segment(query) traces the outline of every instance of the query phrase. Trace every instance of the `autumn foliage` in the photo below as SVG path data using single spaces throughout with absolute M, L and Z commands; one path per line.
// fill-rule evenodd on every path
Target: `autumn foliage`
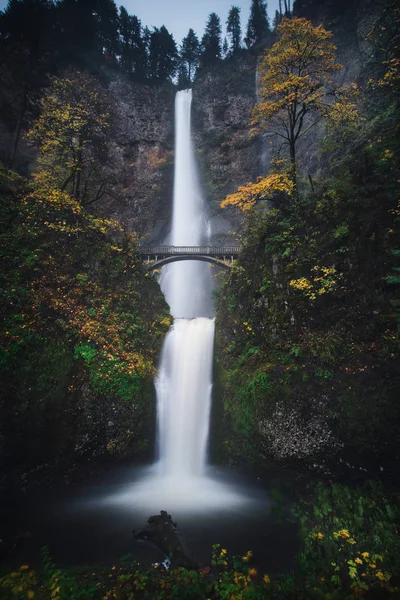
M 254 208 L 256 204 L 259 200 L 264 200 L 272 198 L 278 193 L 283 193 L 291 197 L 294 189 L 294 183 L 287 171 L 281 168 L 281 165 L 275 165 L 279 168 L 264 178 L 259 177 L 256 183 L 247 182 L 244 186 L 240 186 L 236 192 L 227 196 L 221 204 L 222 208 L 233 206 L 243 211 L 248 211 Z
M 328 98 L 332 90 L 333 75 L 341 70 L 342 66 L 335 62 L 335 46 L 331 43 L 332 34 L 321 26 L 315 27 L 306 18 L 284 18 L 277 29 L 278 39 L 260 63 L 260 100 L 253 112 L 253 126 L 259 130 L 268 130 L 282 138 L 289 147 L 293 181 L 296 177 L 296 143 L 326 112 Z

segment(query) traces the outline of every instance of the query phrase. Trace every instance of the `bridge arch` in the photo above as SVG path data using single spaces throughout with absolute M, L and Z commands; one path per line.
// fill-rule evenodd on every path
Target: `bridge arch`
M 182 255 L 168 256 L 150 263 L 144 263 L 146 267 L 149 272 L 166 265 L 174 262 L 187 261 L 201 261 L 210 263 L 226 269 L 230 269 L 232 265 L 220 259 L 212 256 L 194 254 L 192 255 Z
M 228 269 L 232 266 L 232 262 L 239 254 L 240 250 L 240 246 L 230 246 L 147 246 L 140 248 L 140 254 L 144 264 L 150 272 L 157 268 L 175 262 L 191 260 L 196 260 L 210 263 L 223 268 Z

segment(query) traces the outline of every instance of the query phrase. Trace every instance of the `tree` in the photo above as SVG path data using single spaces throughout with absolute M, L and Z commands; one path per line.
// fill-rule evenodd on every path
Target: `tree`
M 224 39 L 222 47 L 222 58 L 224 59 L 228 56 L 229 52 L 229 47 L 228 42 L 226 37 L 224 37 Z
M 250 15 L 247 27 L 247 34 L 245 40 L 245 42 L 248 48 L 261 41 L 270 31 L 267 13 L 267 4 L 265 0 L 252 0 Z
M 154 28 L 154 29 L 150 36 L 149 53 L 149 63 L 150 77 L 159 81 L 160 82 L 172 79 L 176 72 L 178 64 L 178 54 L 176 44 L 173 37 L 163 25 L 161 28 Z
M 280 11 L 277 10 L 276 9 L 275 14 L 273 21 L 273 29 L 275 30 L 282 20 L 282 13 L 281 15 Z
M 221 57 L 221 28 L 220 19 L 216 13 L 211 13 L 208 18 L 204 35 L 203 36 L 201 44 L 202 51 L 201 56 L 201 63 L 203 67 L 207 67 L 215 65 Z
M 71 62 L 78 66 L 89 67 L 92 71 L 94 66 L 100 66 L 105 58 L 114 61 L 118 48 L 118 12 L 114 0 L 60 0 L 56 5 L 58 20 L 59 45 L 62 52 L 63 65 L 71 65 Z
M 242 33 L 241 31 L 240 12 L 240 8 L 236 6 L 232 6 L 229 12 L 228 17 L 226 24 L 227 28 L 227 32 L 230 39 L 230 50 L 231 54 L 235 54 L 239 50 L 241 46 L 241 37 Z
M 2 82 L 0 89 L 0 97 L 2 112 L 7 119 L 13 132 L 11 147 L 7 158 L 10 165 L 14 164 L 22 130 L 26 120 L 26 115 L 34 110 L 41 92 L 41 87 L 47 83 L 48 75 L 55 68 L 54 48 L 55 40 L 54 33 L 55 29 L 54 6 L 50 0 L 10 0 L 4 12 L 0 12 L 0 74 Z
M 193 29 L 189 29 L 188 35 L 183 39 L 182 44 L 181 50 L 180 54 L 181 60 L 185 65 L 187 73 L 187 78 L 189 82 L 193 81 L 194 72 L 198 64 L 200 52 L 200 44 L 198 39 Z
M 118 11 L 114 0 L 97 0 L 95 6 L 94 17 L 96 21 L 96 41 L 98 52 L 103 56 L 114 61 L 118 50 Z
M 327 115 L 329 108 L 328 97 L 333 94 L 332 76 L 343 67 L 335 62 L 335 47 L 330 41 L 333 35 L 321 26 L 315 27 L 305 18 L 284 18 L 277 29 L 279 40 L 266 53 L 260 64 L 260 100 L 253 112 L 253 125 L 261 129 L 273 129 L 273 133 L 282 138 L 289 148 L 292 180 L 296 185 L 296 144 L 301 137 L 323 117 Z
M 178 84 L 178 88 L 181 90 L 189 88 L 191 84 L 191 82 L 189 79 L 186 63 L 179 59 L 177 72 Z
M 38 172 L 35 178 L 45 187 L 66 191 L 83 204 L 87 204 L 99 198 L 104 193 L 107 180 L 102 181 L 100 176 L 101 166 L 107 163 L 107 137 L 110 127 L 110 106 L 106 92 L 96 79 L 85 73 L 71 71 L 62 78 L 55 78 L 49 91 L 42 101 L 42 113 L 29 133 L 28 138 L 39 144 Z
M 141 24 L 139 20 L 136 16 L 130 16 L 127 12 L 125 8 L 121 6 L 120 9 L 118 25 L 119 33 L 120 56 L 119 63 L 122 70 L 127 73 L 134 76 L 138 80 L 142 80 L 146 78 L 147 63 L 146 44 L 143 38 Z

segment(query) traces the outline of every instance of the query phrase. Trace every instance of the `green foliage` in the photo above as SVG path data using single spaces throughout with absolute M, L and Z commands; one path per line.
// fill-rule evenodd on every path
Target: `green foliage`
M 163 25 L 160 29 L 155 28 L 150 35 L 149 48 L 149 76 L 154 80 L 161 82 L 172 79 L 176 72 L 177 66 L 178 54 L 176 44 L 173 37 Z
M 372 481 L 359 488 L 353 489 L 344 485 L 319 483 L 308 487 L 293 510 L 294 517 L 301 523 L 300 536 L 303 544 L 298 559 L 306 590 L 318 589 L 320 596 L 339 589 L 343 595 L 352 593 L 361 596 L 368 592 L 377 593 L 371 597 L 383 597 L 397 591 L 393 584 L 400 570 L 399 554 L 400 546 L 398 527 L 400 517 L 399 508 L 396 498 L 389 497 L 381 485 Z
M 189 85 L 193 81 L 195 70 L 198 65 L 200 53 L 200 44 L 198 39 L 193 29 L 189 29 L 188 35 L 182 40 L 182 45 L 180 55 L 181 60 L 186 68 L 187 76 Z
M 270 31 L 267 13 L 267 4 L 265 0 L 252 0 L 250 11 L 250 15 L 247 26 L 247 32 L 245 42 L 248 48 L 249 48 L 255 44 L 260 43 Z
M 227 30 L 230 40 L 230 45 L 229 52 L 233 55 L 239 51 L 241 46 L 241 37 L 240 8 L 236 6 L 232 6 L 229 12 L 227 22 L 226 21 Z
M 257 460 L 257 455 L 270 456 L 272 433 L 264 425 L 274 419 L 274 426 L 281 424 L 285 433 L 279 444 L 290 446 L 293 433 L 304 437 L 306 420 L 324 412 L 326 429 L 332 435 L 324 457 L 341 450 L 362 455 L 366 459 L 390 460 L 399 442 L 398 429 L 400 414 L 397 398 L 400 381 L 397 364 L 399 310 L 398 277 L 399 162 L 398 105 L 391 94 L 384 98 L 377 89 L 373 101 L 368 102 L 370 91 L 360 89 L 359 104 L 362 108 L 357 123 L 348 121 L 344 132 L 342 122 L 332 118 L 327 127 L 319 155 L 321 169 L 313 181 L 299 178 L 297 197 L 290 199 L 286 194 L 276 194 L 267 206 L 261 202 L 248 215 L 239 259 L 221 288 L 217 324 L 217 351 L 223 386 L 223 414 L 221 442 L 228 460 Z M 272 383 L 264 388 L 254 384 L 261 373 Z M 310 398 L 317 402 L 312 409 Z
M 7 455 L 22 466 L 38 465 L 72 449 L 82 395 L 88 392 L 98 397 L 135 404 L 137 419 L 128 435 L 139 438 L 142 420 L 153 411 L 148 391 L 155 372 L 155 359 L 170 322 L 165 304 L 156 283 L 142 267 L 134 236 L 126 234 L 117 224 L 90 216 L 75 199 L 55 188 L 31 186 L 2 168 L 1 227 L 1 247 L 0 258 L 2 278 L 0 297 L 4 309 L 0 335 L 0 363 L 4 377 L 0 396 L 3 418 L 2 426 Z M 114 440 L 109 449 L 114 451 L 119 442 Z
M 34 126 L 27 135 L 29 139 L 35 141 L 39 146 L 40 152 L 38 160 L 39 169 L 35 177 L 41 187 L 55 187 L 63 191 L 67 191 L 83 204 L 90 203 L 100 198 L 105 193 L 110 174 L 105 172 L 100 166 L 107 162 L 108 156 L 107 136 L 110 131 L 110 104 L 107 93 L 97 81 L 87 73 L 71 71 L 61 78 L 55 78 L 49 91 L 42 101 L 42 111 Z
M 221 57 L 221 25 L 219 16 L 214 12 L 209 15 L 204 34 L 201 43 L 201 50 L 200 63 L 202 67 L 209 67 L 215 65 Z

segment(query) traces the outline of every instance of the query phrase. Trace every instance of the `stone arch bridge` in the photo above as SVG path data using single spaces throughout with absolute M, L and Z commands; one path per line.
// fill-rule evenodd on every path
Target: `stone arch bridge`
M 197 260 L 207 262 L 229 269 L 232 265 L 233 261 L 238 255 L 240 251 L 240 246 L 235 246 L 152 246 L 140 248 L 140 254 L 145 265 L 149 272 L 153 270 L 174 262 L 192 260 Z

